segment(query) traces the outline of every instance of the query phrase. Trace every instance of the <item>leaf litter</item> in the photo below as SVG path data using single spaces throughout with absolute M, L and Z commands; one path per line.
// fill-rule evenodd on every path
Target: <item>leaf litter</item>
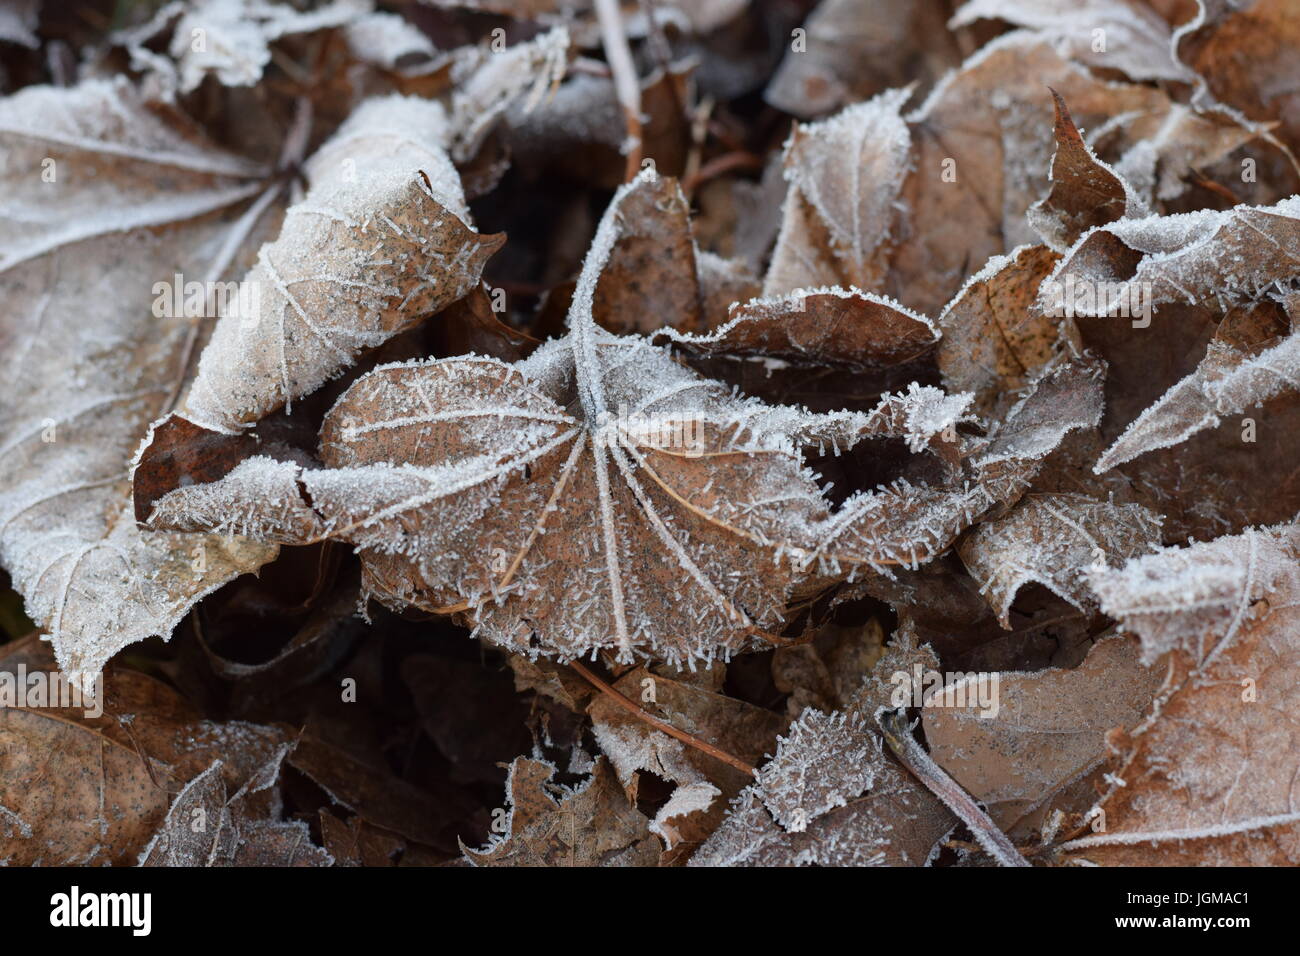
M 0 584 L 11 588 L 0 623 L 0 863 L 178 866 L 1268 865 L 1300 861 L 1292 799 L 1300 510 L 1296 110 L 1278 76 L 1294 76 L 1296 37 L 1281 3 L 1178 5 L 1134 0 L 779 4 L 428 4 L 435 16 L 375 10 L 369 1 L 184 0 L 103 28 L 94 17 L 52 39 L 48 10 L 0 22 L 0 363 Z

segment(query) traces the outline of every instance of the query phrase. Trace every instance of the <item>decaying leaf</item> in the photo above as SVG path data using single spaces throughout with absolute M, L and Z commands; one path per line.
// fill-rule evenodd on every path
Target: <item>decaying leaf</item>
M 470 228 L 459 176 L 442 146 L 449 133 L 442 109 L 414 98 L 394 97 L 372 100 L 358 110 L 306 166 L 312 189 L 288 211 L 278 239 L 258 250 L 257 265 L 241 280 L 257 292 L 251 315 L 237 309 L 220 317 L 182 410 L 189 420 L 216 431 L 233 431 L 310 392 L 354 362 L 360 350 L 375 347 L 476 287 L 485 261 L 504 241 L 501 236 L 481 237 Z
M 332 536 L 355 544 L 365 556 L 366 589 L 389 603 L 444 612 L 470 611 L 482 636 L 511 649 L 574 656 L 609 647 L 625 659 L 649 651 L 672 664 L 728 656 L 782 625 L 786 605 L 821 567 L 848 575 L 854 565 L 914 564 L 930 559 L 1004 492 L 992 487 L 921 487 L 905 481 L 853 497 L 832 513 L 800 451 L 815 445 L 846 448 L 870 436 L 900 436 L 918 453 L 958 419 L 966 399 L 923 388 L 884 398 L 872 412 L 820 415 L 741 398 L 673 362 L 668 353 L 636 338 L 612 338 L 590 320 L 593 289 L 613 246 L 617 209 L 636 184 L 617 196 L 588 257 L 564 338 L 548 342 L 517 366 L 474 357 L 384 367 L 362 378 L 339 400 L 322 429 L 321 471 L 260 456 L 248 459 L 217 483 L 178 488 L 156 501 L 150 526 L 189 530 L 216 528 L 297 544 Z
M 1079 495 L 1030 495 L 1020 501 L 1008 515 L 985 522 L 963 542 L 958 551 L 1004 626 L 1009 628 L 1008 612 L 1018 590 L 1028 582 L 1040 583 L 1080 609 L 1095 605 L 1084 579 L 1089 567 L 1119 562 L 1152 549 L 1159 542 L 1159 518 L 1140 505 L 1116 505 Z
M 1141 637 L 1146 657 L 1168 653 L 1166 682 L 1145 720 L 1129 733 L 1112 736 L 1109 767 L 1112 783 L 1087 820 L 1093 832 L 1064 844 L 1077 858 L 1101 864 L 1192 865 L 1293 865 L 1300 858 L 1293 795 L 1296 773 L 1296 612 L 1300 583 L 1300 541 L 1294 524 L 1163 551 L 1093 576 L 1104 609 Z
M 993 820 L 1008 832 L 1031 813 L 1060 803 L 1101 764 L 1106 754 L 1105 737 L 1109 730 L 1135 726 L 1152 700 L 1164 675 L 1160 669 L 1144 667 L 1139 661 L 1136 643 L 1131 638 L 1109 637 L 1095 644 L 1085 661 L 1072 670 L 1052 669 L 1030 673 L 975 674 L 939 685 L 927 694 L 924 710 L 925 735 L 934 759 L 987 808 Z M 1091 800 L 1091 790 L 1083 789 L 1083 811 Z M 1075 810 L 1078 797 L 1062 809 Z
M 67 683 L 60 684 L 49 648 L 34 636 L 4 648 L 0 714 L 0 859 L 11 865 L 131 865 L 160 830 L 172 827 L 166 820 L 174 796 L 203 774 L 209 787 L 236 790 L 252 783 L 269 763 L 277 765 L 290 741 L 281 729 L 236 722 L 205 721 L 166 684 L 137 672 L 112 668 L 103 676 L 100 695 L 77 697 Z
M 466 856 L 474 865 L 549 866 L 621 866 L 654 865 L 659 857 L 658 839 L 649 832 L 647 818 L 628 802 L 605 760 L 598 760 L 590 776 L 573 789 L 550 783 L 557 769 L 547 762 L 521 757 L 512 762 L 507 783 L 506 831 L 477 852 L 461 845 Z

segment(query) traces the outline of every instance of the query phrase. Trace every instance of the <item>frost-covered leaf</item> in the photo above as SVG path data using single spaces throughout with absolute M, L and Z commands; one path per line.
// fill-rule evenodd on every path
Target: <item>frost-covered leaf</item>
M 140 866 L 198 867 L 255 866 L 330 866 L 334 861 L 330 854 L 313 843 L 309 829 L 302 820 L 279 820 L 282 808 L 275 787 L 284 753 L 290 748 L 286 745 L 264 767 L 232 794 L 222 776 L 223 763 L 219 759 L 183 787 L 174 799 L 160 828 L 140 855 Z
M 547 343 L 515 367 L 475 356 L 378 368 L 354 384 L 331 411 L 322 430 L 321 470 L 259 456 L 245 461 L 218 482 L 177 488 L 156 501 L 150 526 L 191 531 L 217 528 L 295 544 L 331 537 L 355 544 L 364 556 L 367 590 L 395 607 L 414 605 L 441 613 L 469 612 L 483 636 L 507 648 L 572 657 L 609 647 L 625 659 L 647 652 L 673 664 L 730 655 L 783 625 L 786 606 L 821 567 L 846 576 L 854 566 L 916 565 L 940 552 L 999 496 L 982 484 L 930 487 L 903 482 L 853 496 L 833 515 L 801 453 L 808 447 L 848 448 L 869 437 L 898 436 L 920 453 L 961 418 L 967 399 L 914 385 L 907 393 L 885 396 L 873 411 L 820 415 L 746 399 L 674 362 L 670 354 L 637 338 L 609 336 L 591 321 L 592 292 L 617 235 L 611 211 L 597 235 L 574 300 L 567 336 Z M 613 210 L 636 185 L 616 196 Z
M 1181 25 L 1172 39 L 1178 60 L 1197 74 L 1200 87 L 1193 102 L 1209 110 L 1219 102 L 1240 111 L 1255 122 L 1279 122 L 1281 139 L 1294 151 L 1300 147 L 1300 96 L 1297 92 L 1295 50 L 1300 43 L 1300 26 L 1290 0 L 1256 0 L 1239 4 L 1228 0 L 1197 0 L 1197 13 Z
M 245 87 L 257 85 L 272 58 L 271 45 L 284 37 L 341 27 L 371 12 L 372 0 L 332 0 L 304 13 L 287 4 L 260 0 L 191 0 L 186 4 L 174 3 L 163 6 L 150 25 L 123 37 L 134 60 L 160 71 L 169 85 L 184 93 L 193 91 L 211 74 L 224 86 Z M 173 21 L 167 49 L 170 61 L 151 52 L 144 44 Z
M 785 148 L 785 176 L 790 185 L 786 197 L 781 228 L 764 285 L 764 296 L 778 296 L 803 287 L 844 285 L 869 290 L 880 289 L 886 273 L 888 245 L 898 212 L 896 205 L 901 185 L 910 167 L 910 135 L 899 112 L 912 92 L 908 89 L 884 92 L 865 103 L 856 104 L 820 123 L 796 126 Z
M 1088 819 L 1094 832 L 1064 844 L 1074 858 L 1109 865 L 1295 865 L 1300 859 L 1300 816 L 1293 801 L 1300 743 L 1297 629 L 1300 625 L 1300 536 L 1294 523 L 1162 552 L 1131 561 L 1122 569 L 1098 572 L 1093 579 L 1106 611 L 1140 636 L 1147 657 L 1170 652 L 1164 688 L 1145 720 L 1129 733 L 1111 737 L 1110 787 Z
M 1060 288 L 1071 282 L 1078 291 L 1062 302 L 1073 307 L 1073 313 L 1082 316 L 1114 315 L 1121 307 L 1159 306 L 1164 303 L 1219 304 L 1221 308 L 1263 297 L 1272 291 L 1284 289 L 1300 275 L 1300 261 L 1294 251 L 1300 243 L 1300 197 L 1292 197 L 1268 207 L 1239 206 L 1220 212 L 1204 210 L 1198 212 L 1115 222 L 1089 231 L 1066 253 L 1051 277 L 1053 284 L 1040 290 L 1040 298 L 1049 305 L 1062 300 Z
M 867 368 L 906 363 L 924 356 L 940 338 L 933 322 L 886 298 L 852 289 L 827 288 L 823 289 L 797 289 L 782 297 L 754 299 L 732 304 L 726 324 L 710 332 L 692 335 L 667 334 L 668 339 L 695 353 L 777 358 L 792 363 Z
M 1058 338 L 1059 321 L 1046 316 L 1034 305 L 1039 284 L 1052 270 L 1059 257 L 1044 245 L 1020 246 L 1005 257 L 995 256 L 972 276 L 936 320 L 944 336 L 938 345 L 937 360 L 948 389 L 975 392 L 976 407 L 983 412 L 993 412 L 999 404 L 1006 404 L 1008 394 L 1024 387 L 1052 358 Z
M 233 791 L 250 782 L 289 745 L 283 730 L 241 722 L 220 723 L 202 719 L 170 686 L 135 671 L 110 668 L 103 676 L 101 697 L 72 698 L 66 683 L 61 686 L 49 647 L 34 637 L 4 647 L 0 715 L 0 856 L 8 865 L 132 865 L 168 814 L 169 797 L 220 759 L 216 778 Z
M 1234 308 L 1228 311 L 1208 346 L 1205 357 L 1191 374 L 1178 382 L 1136 418 L 1096 462 L 1095 472 L 1102 473 L 1152 450 L 1178 445 L 1202 430 L 1217 427 L 1224 417 L 1239 414 L 1280 394 L 1295 391 L 1300 380 L 1300 337 L 1295 332 L 1295 323 L 1275 303 L 1269 302 Z M 1290 315 L 1298 314 L 1294 295 L 1288 300 Z
M 218 431 L 237 431 L 313 390 L 353 362 L 362 350 L 375 347 L 477 287 L 485 260 L 503 244 L 504 236 L 480 236 L 470 226 L 460 179 L 443 146 L 447 133 L 445 115 L 438 105 L 409 96 L 372 99 L 358 109 L 306 165 L 311 187 L 303 199 L 288 210 L 279 237 L 259 250 L 257 264 L 242 281 L 257 292 L 252 309 L 228 311 L 217 323 L 182 411 L 196 424 Z
M 1030 495 L 1025 498 L 1006 516 L 984 522 L 960 544 L 960 555 L 1005 627 L 1010 628 L 1008 613 L 1019 589 L 1030 582 L 1042 584 L 1081 610 L 1096 606 L 1085 580 L 1086 569 L 1100 564 L 1112 564 L 1151 550 L 1159 543 L 1159 518 L 1138 504 L 1118 505 L 1078 495 Z
M 529 41 L 501 50 L 480 46 L 473 48 L 453 66 L 452 75 L 457 85 L 452 101 L 451 124 L 451 145 L 453 157 L 459 162 L 471 158 L 494 126 L 509 109 L 516 104 L 525 116 L 536 108 L 546 95 L 553 93 L 564 77 L 568 64 L 570 37 L 564 27 L 557 27 Z
M 662 836 L 669 851 L 683 843 L 698 844 L 720 822 L 727 802 L 750 780 L 735 768 L 686 745 L 627 712 L 602 695 L 588 708 L 596 741 L 631 798 L 637 794 L 639 772 L 648 772 L 677 785 L 668 805 L 650 823 L 650 830 Z M 621 677 L 613 687 L 657 717 L 740 760 L 755 763 L 775 748 L 777 737 L 787 722 L 771 711 L 637 667 Z
M 881 739 L 862 715 L 806 711 L 779 744 L 774 758 L 760 770 L 759 780 L 737 796 L 724 823 L 691 859 L 691 866 L 900 865 L 923 866 L 930 860 L 934 847 L 957 823 L 948 810 L 883 752 Z
M 1120 70 L 1136 81 L 1155 80 L 1186 82 L 1191 78 L 1188 70 L 1173 57 L 1171 29 L 1160 15 L 1139 0 L 967 0 L 950 21 L 950 26 L 964 26 L 981 19 L 1001 20 L 1033 30 L 1067 52 L 1070 56 L 1095 67 Z
M 1217 426 L 1223 417 L 1296 390 L 1298 363 L 1294 336 L 1288 334 L 1295 308 L 1292 286 L 1300 275 L 1300 262 L 1293 251 L 1300 243 L 1300 198 L 1294 197 L 1270 207 L 1244 207 L 1114 223 L 1089 232 L 1065 255 L 1040 294 L 1039 305 L 1050 309 L 1064 304 L 1080 316 L 1132 315 L 1141 323 L 1152 308 L 1167 303 L 1216 305 L 1226 313 L 1202 363 L 1137 417 L 1095 464 L 1098 474 L 1150 451 L 1176 445 L 1203 430 Z M 1284 300 L 1290 313 L 1285 317 L 1277 301 Z
M 1065 103 L 1058 94 L 1054 95 L 1056 149 L 1049 172 L 1052 183 L 1051 193 L 1027 210 L 1029 220 L 1047 245 L 1057 252 L 1067 251 L 1082 234 L 1097 226 L 1123 218 L 1142 218 L 1150 213 L 1144 202 L 1113 168 L 1099 159 L 1083 139 L 1075 126 Z
M 659 841 L 649 830 L 649 820 L 629 803 L 607 761 L 598 759 L 589 777 L 571 789 L 550 782 L 557 768 L 545 761 L 521 757 L 512 762 L 506 784 L 508 830 L 477 851 L 461 845 L 467 859 L 476 866 L 656 866 L 659 854 Z
M 0 208 L 0 287 L 6 306 L 0 325 L 6 387 L 0 424 L 0 559 L 23 595 L 30 618 L 49 632 L 61 667 L 90 679 L 119 648 L 171 629 L 194 601 L 226 581 L 271 559 L 276 548 L 244 540 L 139 534 L 128 512 L 129 462 L 150 421 L 169 409 L 181 387 L 200 319 L 169 318 L 170 307 L 157 311 L 159 292 L 178 281 L 219 281 L 262 234 L 279 186 L 258 181 L 262 169 L 207 142 L 181 117 L 164 107 L 155 108 L 127 83 L 95 80 L 73 88 L 31 87 L 0 101 L 0 147 L 4 158 Z
M 1300 566 L 1295 561 L 1300 534 L 1295 524 L 1248 532 L 1182 548 L 1168 548 L 1130 561 L 1122 568 L 1095 569 L 1088 581 L 1100 599 L 1102 610 L 1141 637 L 1146 662 L 1175 650 L 1185 653 L 1196 666 L 1205 666 L 1240 642 L 1239 635 L 1277 610 L 1277 623 L 1288 620 L 1286 602 L 1300 584 Z
M 763 95 L 771 105 L 805 119 L 825 114 L 893 87 L 917 80 L 930 85 L 961 60 L 957 39 L 944 29 L 945 5 L 937 0 L 823 0 L 806 21 L 803 45 L 789 49 Z
M 701 292 L 697 266 L 697 252 L 690 225 L 689 206 L 675 178 L 655 175 L 638 178 L 617 208 L 615 224 L 618 234 L 605 269 L 601 272 L 593 298 L 593 316 L 598 323 L 611 331 L 649 333 L 663 327 L 693 330 L 702 325 Z
M 1079 802 L 1071 790 L 1101 764 L 1106 755 L 1105 736 L 1109 730 L 1135 726 L 1151 702 L 1165 674 L 1158 668 L 1146 668 L 1139 662 L 1136 642 L 1127 637 L 1107 637 L 1094 645 L 1085 661 L 1073 669 L 1051 669 L 1029 673 L 1006 672 L 968 677 L 966 683 L 940 684 L 927 693 L 923 716 L 926 739 L 936 762 L 987 808 L 991 818 L 1008 832 L 1033 811 L 1040 811 L 1063 796 L 1074 801 L 1062 809 L 1070 810 Z M 992 701 L 984 698 L 976 681 L 993 690 Z M 1090 798 L 1079 809 L 1087 809 Z

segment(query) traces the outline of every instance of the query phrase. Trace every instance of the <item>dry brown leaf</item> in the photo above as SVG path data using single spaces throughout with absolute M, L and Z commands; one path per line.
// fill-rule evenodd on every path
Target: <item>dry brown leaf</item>
M 1294 865 L 1300 861 L 1300 817 L 1293 804 L 1300 733 L 1294 717 L 1297 707 L 1297 609 L 1300 605 L 1300 537 L 1294 524 L 1162 551 L 1093 576 L 1104 609 L 1141 637 L 1146 657 L 1169 653 L 1165 685 L 1146 719 L 1130 733 L 1111 738 L 1110 787 L 1088 820 L 1094 832 L 1064 844 L 1074 858 L 1107 865 Z
M 48 647 L 34 636 L 6 646 L 2 660 L 6 695 L 18 694 L 17 706 L 0 706 L 0 859 L 11 865 L 132 865 L 167 817 L 173 796 L 199 775 L 209 770 L 222 787 L 237 790 L 257 777 L 269 763 L 277 766 L 290 741 L 283 730 L 241 722 L 221 723 L 203 720 L 174 690 L 154 678 L 121 668 L 106 671 L 99 699 L 77 701 L 55 683 L 58 674 Z M 47 689 L 44 701 L 29 698 L 37 682 Z
M 689 330 L 698 329 L 702 323 L 701 292 L 688 204 L 675 178 L 654 175 L 639 178 L 617 208 L 615 226 L 619 235 L 597 283 L 593 301 L 593 315 L 598 324 L 614 332 L 648 333 L 665 326 Z
M 442 144 L 450 133 L 441 107 L 415 98 L 394 96 L 367 101 L 309 161 L 306 170 L 311 186 L 301 202 L 289 208 L 279 238 L 259 250 L 257 264 L 242 281 L 259 291 L 255 315 L 227 314 L 219 318 L 183 407 L 185 418 L 215 431 L 237 431 L 313 390 L 353 363 L 362 350 L 376 347 L 476 288 L 485 260 L 504 243 L 504 236 L 479 236 L 469 225 L 460 179 Z
M 927 88 L 961 60 L 957 39 L 944 28 L 947 6 L 938 0 L 823 0 L 804 24 L 806 35 L 791 43 L 764 94 L 771 105 L 806 120 L 868 98 L 888 88 L 919 80 Z
M 782 739 L 772 760 L 761 769 L 759 779 L 738 796 L 721 826 L 690 860 L 691 866 L 734 866 L 867 865 L 920 866 L 928 864 L 936 845 L 957 823 L 940 801 L 919 785 L 883 752 L 881 738 L 860 715 L 806 711 Z
M 1059 334 L 1059 321 L 1046 316 L 1034 305 L 1039 283 L 1051 273 L 1059 257 L 1044 245 L 1021 246 L 1005 257 L 995 257 L 973 276 L 936 320 L 943 334 L 936 354 L 945 385 L 951 390 L 975 392 L 975 407 L 984 414 L 995 414 L 1009 402 L 1008 394 L 1023 388 L 1053 358 Z
M 668 851 L 682 844 L 698 844 L 717 827 L 727 803 L 750 781 L 739 770 L 684 744 L 634 716 L 601 695 L 588 708 L 596 741 L 631 799 L 636 797 L 638 772 L 649 772 L 678 786 L 650 824 L 650 830 L 663 838 Z M 786 721 L 778 714 L 735 699 L 637 668 L 620 677 L 613 687 L 653 715 L 744 762 L 756 763 L 775 747 L 778 734 L 785 729 Z
M 1055 44 L 1070 56 L 1094 67 L 1121 71 L 1136 81 L 1187 82 L 1191 77 L 1189 71 L 1175 60 L 1172 51 L 1172 34 L 1168 24 L 1142 0 L 968 0 L 949 21 L 950 26 L 964 26 L 981 19 L 996 19 L 1034 30 L 1041 37 Z
M 1056 147 L 1049 171 L 1052 184 L 1051 193 L 1027 209 L 1028 219 L 1047 245 L 1056 252 L 1065 252 L 1086 232 L 1095 227 L 1123 218 L 1142 218 L 1150 213 L 1144 202 L 1113 168 L 1101 161 L 1081 137 L 1062 98 L 1053 91 Z
M 1164 675 L 1161 669 L 1144 667 L 1139 661 L 1135 640 L 1112 636 L 1096 643 L 1083 663 L 1069 670 L 1052 669 L 1030 673 L 1006 672 L 974 678 L 994 684 L 996 711 L 982 705 L 973 685 L 942 684 L 927 693 L 923 716 L 926 739 L 935 761 L 987 808 L 992 819 L 1006 832 L 1016 827 L 1030 812 L 1058 802 L 1062 792 L 1092 773 L 1106 757 L 1105 734 L 1112 729 L 1134 727 L 1150 704 Z
M 479 851 L 461 845 L 467 859 L 476 866 L 655 866 L 659 856 L 659 840 L 648 830 L 649 820 L 628 802 L 606 760 L 598 759 L 590 776 L 572 789 L 549 783 L 557 769 L 546 761 L 520 757 L 512 763 L 507 780 L 507 830 Z
M 1124 560 L 1149 551 L 1159 544 L 1160 518 L 1138 504 L 1118 505 L 1079 495 L 1058 494 L 1042 495 L 1028 494 L 1005 516 L 984 522 L 961 543 L 959 554 L 1004 627 L 1010 628 L 1008 613 L 1019 589 L 1029 583 L 1040 583 L 1082 611 L 1097 606 L 1086 584 L 1085 574 L 1088 568 Z
M 697 354 L 771 357 L 793 363 L 861 369 L 907 363 L 927 354 L 940 337 L 932 321 L 886 298 L 856 290 L 827 288 L 799 290 L 778 298 L 760 298 L 733 304 L 726 324 L 706 334 L 686 335 L 667 333 L 667 339 Z
M 673 362 L 665 351 L 636 338 L 613 338 L 590 319 L 591 295 L 617 235 L 610 213 L 596 238 L 571 310 L 569 335 L 544 345 L 518 366 L 472 357 L 380 368 L 359 380 L 332 410 L 322 430 L 321 471 L 263 457 L 248 458 L 219 482 L 178 488 L 156 501 L 151 525 L 183 530 L 218 528 L 296 544 L 335 536 L 362 549 L 367 591 L 398 607 L 414 605 L 443 613 L 469 611 L 483 636 L 508 648 L 571 657 L 608 646 L 626 660 L 646 651 L 672 664 L 727 656 L 781 626 L 786 605 L 813 573 L 850 574 L 854 565 L 917 564 L 947 548 L 958 533 L 1005 493 L 982 484 L 929 487 L 903 482 L 852 497 L 833 515 L 800 453 L 811 446 L 846 448 L 870 436 L 899 436 L 916 453 L 937 442 L 961 415 L 967 399 L 914 385 L 906 394 L 886 396 L 872 412 L 819 415 L 742 398 Z
M 24 597 L 30 618 L 50 633 L 61 667 L 90 680 L 118 649 L 155 634 L 167 634 L 194 601 L 225 582 L 272 559 L 276 547 L 240 539 L 140 534 L 128 512 L 129 462 L 150 421 L 168 410 L 186 375 L 185 364 L 201 320 L 155 316 L 150 308 L 160 281 L 170 287 L 177 272 L 192 281 L 221 280 L 270 224 L 279 184 L 258 179 L 266 171 L 205 141 L 178 114 L 153 108 L 129 84 L 97 81 L 66 89 L 33 87 L 0 101 L 0 138 L 7 155 L 0 222 L 0 289 L 7 305 L 0 326 L 6 387 L 0 437 L 0 557 Z M 43 168 L 55 179 L 41 182 Z

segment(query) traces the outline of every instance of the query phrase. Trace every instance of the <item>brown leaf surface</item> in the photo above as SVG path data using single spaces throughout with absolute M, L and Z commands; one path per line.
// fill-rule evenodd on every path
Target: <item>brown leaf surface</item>
M 1068 788 L 1092 773 L 1106 757 L 1105 736 L 1110 729 L 1134 727 L 1150 704 L 1164 675 L 1160 668 L 1146 668 L 1140 663 L 1135 640 L 1112 636 L 1096 643 L 1086 660 L 1073 670 L 1052 669 L 1030 673 L 1005 672 L 981 678 L 988 682 L 996 678 L 995 709 L 982 707 L 973 687 L 939 686 L 927 694 L 923 715 L 925 734 L 933 757 L 953 778 L 986 806 L 993 820 L 1009 832 L 1026 816 L 1071 796 Z
M 1094 576 L 1105 610 L 1140 635 L 1147 656 L 1168 653 L 1166 682 L 1146 719 L 1129 733 L 1112 736 L 1109 770 L 1116 781 L 1097 804 L 1104 816 L 1091 818 L 1093 833 L 1064 844 L 1074 857 L 1106 865 L 1295 865 L 1300 858 L 1300 818 L 1294 808 L 1294 784 L 1297 773 L 1296 687 L 1298 607 L 1300 603 L 1300 540 L 1293 524 L 1161 552 Z
M 659 855 L 658 839 L 649 832 L 647 818 L 628 802 L 606 760 L 598 760 L 590 776 L 573 789 L 549 783 L 557 768 L 544 761 L 520 757 L 512 763 L 507 784 L 507 831 L 478 851 L 461 846 L 468 860 L 477 866 L 655 866 Z

